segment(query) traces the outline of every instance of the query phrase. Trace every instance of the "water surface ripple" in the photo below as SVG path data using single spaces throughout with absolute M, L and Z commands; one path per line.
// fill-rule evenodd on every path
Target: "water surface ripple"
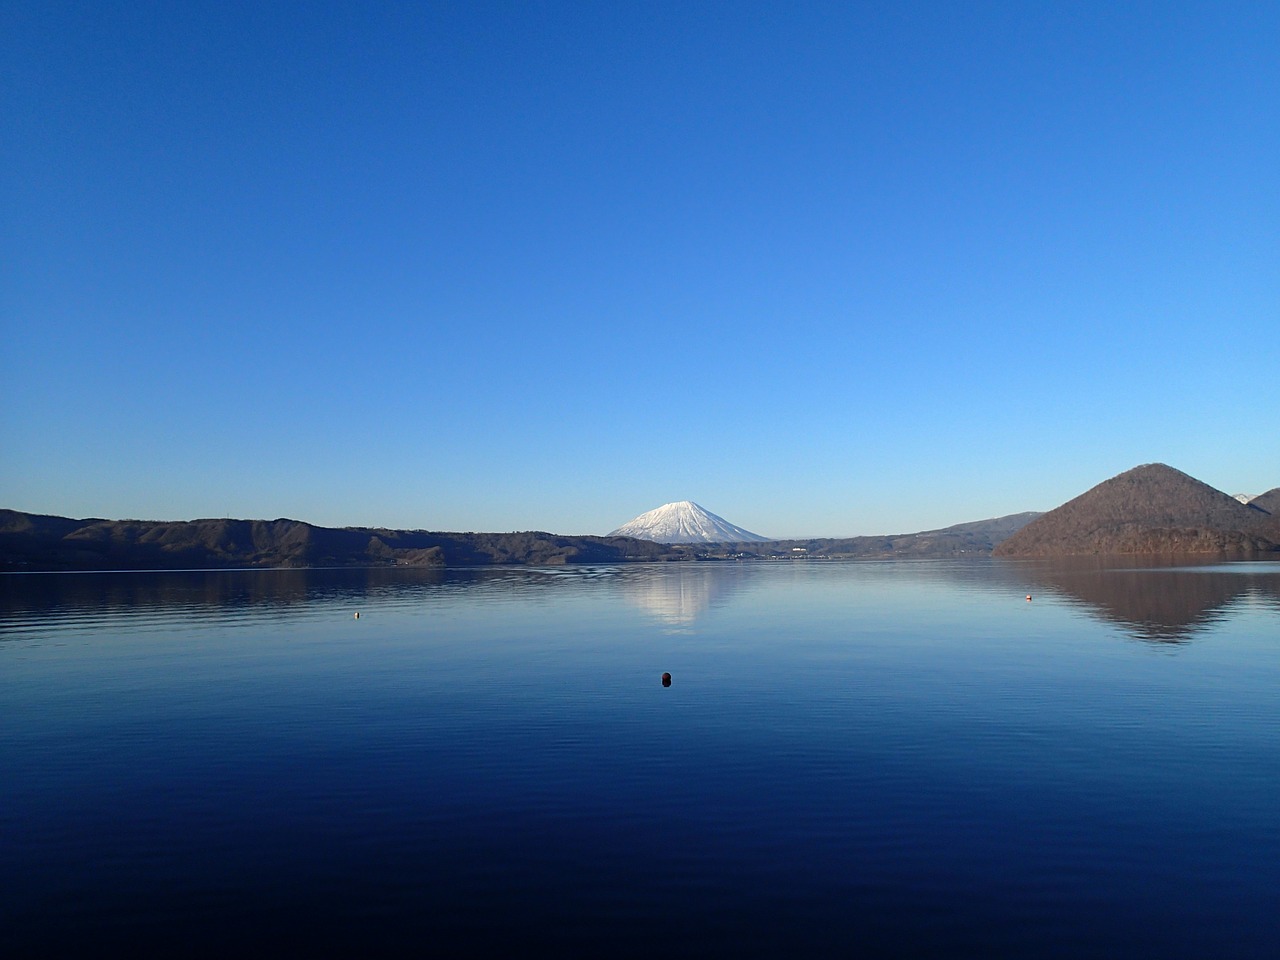
M 1280 564 L 1226 564 L 1153 568 L 981 560 L 968 562 L 684 564 L 548 569 L 257 571 L 1 576 L 0 585 L 0 923 L 10 955 L 61 955 L 114 949 L 210 956 L 247 948 L 314 955 L 553 950 L 628 956 L 1274 956 L 1280 912 Z

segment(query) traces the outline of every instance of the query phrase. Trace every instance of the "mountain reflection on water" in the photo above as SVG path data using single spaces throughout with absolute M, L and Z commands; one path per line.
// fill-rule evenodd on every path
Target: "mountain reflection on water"
M 647 569 L 631 569 L 617 579 L 617 585 L 627 603 L 673 627 L 685 627 L 693 624 L 714 606 L 728 602 L 734 593 L 744 586 L 757 564 L 685 563 L 681 564 L 647 565 Z
M 139 573 L 18 574 L 0 577 L 0 606 L 11 618 L 11 629 L 27 615 L 45 615 L 52 610 L 87 627 L 117 617 L 138 620 L 186 609 L 194 616 L 310 616 L 318 603 L 439 603 L 462 598 L 487 598 L 496 603 L 542 603 L 568 592 L 605 588 L 616 592 L 625 604 L 677 631 L 690 629 L 715 608 L 729 606 L 766 571 L 807 568 L 813 576 L 846 577 L 870 584 L 898 582 L 889 570 L 908 571 L 912 581 L 948 583 L 989 594 L 1063 598 L 1087 614 L 1117 626 L 1136 639 L 1159 643 L 1184 643 L 1220 621 L 1231 606 L 1247 602 L 1280 611 L 1280 562 L 1219 562 L 1201 557 L 1181 558 L 1089 557 L 1048 560 L 893 561 L 786 561 L 774 563 L 673 563 L 594 567 L 365 568 L 190 571 Z
M 996 562 L 1013 581 L 1011 591 L 1024 584 L 1028 593 L 1061 596 L 1091 614 L 1117 625 L 1136 639 L 1159 643 L 1184 643 L 1224 619 L 1230 606 L 1248 602 L 1280 611 L 1280 562 L 1215 563 L 1198 557 L 1162 559 L 1119 557 L 1089 557 L 1049 561 Z
M 409 578 L 400 568 L 373 568 L 160 571 L 156 572 L 98 572 L 19 574 L 0 577 L 0 608 L 11 611 L 56 609 L 141 610 L 152 608 L 181 608 L 292 607 L 331 595 L 377 596 L 392 592 L 406 584 L 440 584 L 445 571 L 433 568 L 415 568 Z
M 844 561 L 854 565 L 853 575 L 862 580 L 890 582 L 889 570 L 907 568 L 915 581 L 960 583 L 967 587 L 1009 596 L 1061 597 L 1091 616 L 1115 625 L 1137 640 L 1161 643 L 1184 643 L 1223 619 L 1232 604 L 1254 603 L 1280 611 L 1280 562 L 1222 562 L 1207 558 L 1088 557 L 1049 560 L 901 561 Z M 736 595 L 767 569 L 809 563 L 839 575 L 840 561 L 783 561 L 779 563 L 705 563 L 641 565 L 617 571 L 615 585 L 627 602 L 673 627 L 690 627 L 715 607 L 732 605 Z

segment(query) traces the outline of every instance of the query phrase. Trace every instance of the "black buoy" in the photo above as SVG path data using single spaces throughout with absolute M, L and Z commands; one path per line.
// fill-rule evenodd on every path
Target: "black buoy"
M 663 687 L 670 687 L 672 680 L 670 672 L 663 672 L 661 680 Z

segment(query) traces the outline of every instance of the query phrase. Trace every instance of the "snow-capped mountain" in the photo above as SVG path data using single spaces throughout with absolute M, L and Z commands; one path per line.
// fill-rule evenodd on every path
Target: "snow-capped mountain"
M 767 538 L 751 532 L 732 524 L 691 501 L 681 501 L 666 504 L 643 514 L 611 532 L 609 536 L 625 536 L 662 543 L 678 543 L 767 541 Z
M 1247 504 L 1251 501 L 1258 495 L 1238 493 L 1233 495 L 1235 499 L 1242 503 Z

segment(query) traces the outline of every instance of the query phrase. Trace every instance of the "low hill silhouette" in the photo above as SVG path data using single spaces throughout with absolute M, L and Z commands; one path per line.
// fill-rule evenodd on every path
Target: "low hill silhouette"
M 995 547 L 995 556 L 1057 556 L 1099 554 L 1163 554 L 1262 553 L 1280 551 L 1280 522 L 1256 502 L 1247 504 L 1163 463 L 1144 464 L 1113 477 L 1030 523 Z
M 994 547 L 1041 514 L 1034 512 L 1025 512 L 991 519 L 963 523 L 940 529 L 921 532 L 845 538 L 819 538 L 733 543 L 720 545 L 730 556 L 772 558 L 801 552 L 810 558 L 851 559 L 934 558 L 990 555 Z
M 276 567 L 477 566 L 496 564 L 539 565 L 691 560 L 928 557 L 990 555 L 992 546 L 1037 515 L 1030 513 L 960 524 L 940 530 L 886 536 L 709 544 L 664 544 L 623 536 L 565 536 L 542 532 L 492 533 L 447 533 L 376 528 L 327 528 L 292 519 L 262 520 L 216 519 L 161 521 L 73 519 L 0 509 L 0 569 L 24 571 L 71 570 L 219 569 Z
M 437 533 L 369 528 L 326 528 L 291 519 L 261 520 L 205 519 L 190 521 L 80 520 L 0 510 L 0 567 L 21 570 L 98 569 L 179 569 L 249 567 L 302 567 L 399 565 L 450 566 L 520 563 L 538 564 L 599 563 L 679 558 L 679 552 L 653 543 L 622 537 L 561 536 L 543 532 L 493 533 Z
M 1265 511 L 1280 520 L 1280 487 L 1276 487 L 1251 499 L 1248 505 Z

